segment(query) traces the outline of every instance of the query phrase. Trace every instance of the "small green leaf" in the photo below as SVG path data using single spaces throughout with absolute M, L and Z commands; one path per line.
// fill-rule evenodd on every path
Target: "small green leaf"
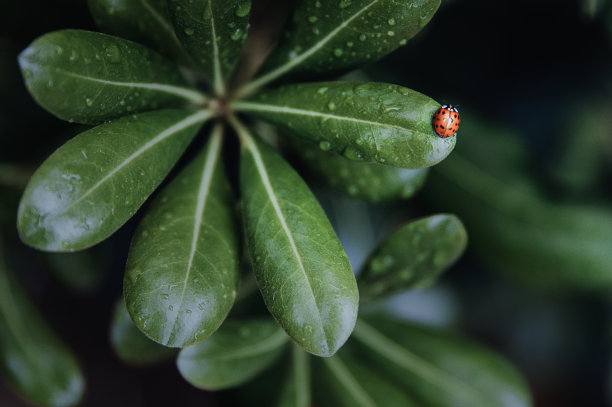
M 178 37 L 193 60 L 212 82 L 215 90 L 219 94 L 225 94 L 225 85 L 241 53 L 247 32 L 251 5 L 251 0 L 226 0 L 222 1 L 204 0 L 174 0 L 167 6 Z
M 138 365 L 147 365 L 156 363 L 167 360 L 177 353 L 175 350 L 162 346 L 152 341 L 139 331 L 131 320 L 126 308 L 124 300 L 120 298 L 115 307 L 113 317 L 110 328 L 110 342 L 115 352 L 120 359 L 129 364 Z
M 50 156 L 33 175 L 21 199 L 18 216 L 18 228 L 22 241 L 36 248 L 49 251 L 69 251 L 87 248 L 107 238 L 130 218 L 166 176 L 196 133 L 200 125 L 211 116 L 208 111 L 165 110 L 130 116 L 98 126 L 75 137 Z
M 275 124 L 284 131 L 316 144 L 321 148 L 343 154 L 347 158 L 355 160 L 374 161 L 382 164 L 405 168 L 425 168 L 441 162 L 454 148 L 457 137 L 441 138 L 434 132 L 431 124 L 432 116 L 440 105 L 426 96 L 412 90 L 395 85 L 364 82 L 323 82 L 285 86 L 260 94 L 252 101 L 234 102 L 234 108 Z
M 28 90 L 40 105 L 61 119 L 88 124 L 96 124 L 131 113 L 150 110 L 163 107 L 179 107 L 186 104 L 202 104 L 206 101 L 202 94 L 188 87 L 177 65 L 141 45 L 105 34 L 76 30 L 63 30 L 46 34 L 36 40 L 19 55 L 19 62 Z
M 232 194 L 220 159 L 222 142 L 222 130 L 219 125 L 214 130 L 207 147 L 154 201 L 138 228 L 133 239 L 127 263 L 124 290 L 127 306 L 138 328 L 153 340 L 170 347 L 183 347 L 199 342 L 212 334 L 221 324 L 230 310 L 236 296 L 239 273 L 238 263 L 239 251 L 238 233 L 234 216 Z
M 427 24 L 439 7 L 441 0 L 412 0 L 408 1 L 386 0 L 337 0 L 333 1 L 301 1 L 294 14 L 293 20 L 280 44 L 264 66 L 264 74 L 247 86 L 249 92 L 287 74 L 331 74 L 349 70 L 376 60 L 405 44 Z
M 258 283 L 268 309 L 294 341 L 311 353 L 322 356 L 332 356 L 352 333 L 357 313 L 358 301 L 358 291 L 350 263 L 323 210 L 299 175 L 276 153 L 269 147 L 253 139 L 243 127 L 236 125 L 242 141 L 241 179 L 246 237 Z
M 218 390 L 237 386 L 247 381 L 264 370 L 280 357 L 288 341 L 288 336 L 271 320 L 250 320 L 248 321 L 228 321 L 211 337 L 199 344 L 185 348 L 179 354 L 177 361 L 177 366 L 181 374 L 188 382 L 197 387 L 207 390 Z
M 85 385 L 84 380 L 77 361 L 71 352 L 50 328 L 27 298 L 25 293 L 9 271 L 3 257 L 2 249 L 0 246 L 0 365 L 5 377 L 20 395 L 33 404 L 52 407 L 75 406 L 82 397 Z
M 553 202 L 546 198 L 535 183 L 526 159 L 526 153 L 518 141 L 520 136 L 500 129 L 499 125 L 491 126 L 479 124 L 475 121 L 467 124 L 464 134 L 469 134 L 464 145 L 450 158 L 433 171 L 425 191 L 432 203 L 442 210 L 452 210 L 462 219 L 470 233 L 470 247 L 497 269 L 514 278 L 549 289 L 609 290 L 612 285 L 612 250 L 612 212 L 607 208 L 599 208 L 586 205 L 572 205 Z
M 189 60 L 176 36 L 168 14 L 166 0 L 88 0 L 89 9 L 98 27 L 102 30 L 111 34 L 147 45 L 164 55 L 179 60 L 185 64 L 189 64 Z
M 317 180 L 333 188 L 338 189 L 351 196 L 371 202 L 396 201 L 402 199 L 408 199 L 422 188 L 429 169 L 406 169 L 365 162 L 354 161 L 332 152 L 328 152 L 307 142 L 302 142 L 295 137 L 291 137 L 291 143 L 302 164 L 315 176 Z M 322 147 L 327 148 L 325 142 Z
M 465 250 L 467 243 L 467 233 L 461 221 L 455 216 L 442 214 L 427 217 L 412 222 L 404 226 L 395 232 L 379 245 L 369 257 L 358 276 L 359 290 L 362 299 L 374 299 L 398 293 L 413 288 L 423 288 L 431 285 L 436 281 L 440 274 L 456 261 Z
M 367 322 L 361 319 L 357 323 L 351 344 L 359 345 L 354 352 L 360 363 L 373 372 L 410 393 L 420 406 L 477 407 L 526 407 L 531 405 L 529 392 L 524 381 L 515 369 L 506 361 L 489 350 L 463 339 L 444 332 L 377 317 Z
M 414 407 L 423 405 L 415 403 L 402 387 L 395 384 L 381 376 L 380 373 L 360 363 L 358 355 L 352 355 L 343 348 L 337 355 L 327 359 L 322 359 L 315 364 L 314 389 L 317 406 L 328 407 Z

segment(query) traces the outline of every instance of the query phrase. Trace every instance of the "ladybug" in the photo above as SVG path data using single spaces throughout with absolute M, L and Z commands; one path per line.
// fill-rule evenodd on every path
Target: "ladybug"
M 451 105 L 442 105 L 435 113 L 432 120 L 432 125 L 436 133 L 442 138 L 447 138 L 455 135 L 459 127 L 460 121 L 460 117 L 458 109 Z

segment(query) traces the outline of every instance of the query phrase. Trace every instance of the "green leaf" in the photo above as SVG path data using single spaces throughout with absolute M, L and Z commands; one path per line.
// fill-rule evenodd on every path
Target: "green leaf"
M 298 156 L 301 162 L 316 179 L 330 187 L 341 190 L 345 194 L 371 202 L 395 201 L 410 198 L 420 190 L 424 183 L 429 169 L 406 169 L 364 162 L 349 160 L 335 153 L 324 151 L 310 143 L 300 141 L 295 137 L 291 137 L 291 143 L 294 151 Z
M 414 221 L 404 226 L 385 239 L 372 253 L 366 261 L 358 276 L 359 290 L 362 299 L 374 299 L 394 294 L 414 288 L 423 288 L 431 286 L 437 279 L 441 273 L 449 267 L 461 256 L 467 245 L 467 232 L 459 219 L 452 215 L 441 214 L 427 217 Z
M 164 55 L 180 61 L 187 65 L 190 63 L 176 35 L 168 14 L 166 0 L 88 0 L 89 9 L 98 27 L 102 30 L 111 34 L 147 45 Z
M 263 69 L 264 74 L 248 85 L 243 92 L 247 93 L 286 74 L 331 74 L 349 70 L 376 60 L 405 44 L 427 24 L 439 7 L 441 0 L 411 0 L 407 1 L 387 0 L 358 0 L 312 1 L 301 1 L 294 14 L 292 22 L 275 52 L 271 55 Z
M 36 248 L 49 251 L 69 251 L 87 248 L 107 238 L 130 218 L 166 176 L 196 133 L 200 125 L 211 116 L 208 111 L 165 110 L 130 116 L 98 126 L 75 137 L 50 156 L 33 175 L 21 199 L 18 216 L 18 228 L 22 241 Z
M 531 405 L 529 392 L 523 379 L 509 363 L 489 350 L 468 341 L 444 332 L 377 317 L 375 322 L 360 319 L 357 323 L 351 344 L 360 344 L 355 353 L 360 363 L 378 375 L 410 393 L 420 406 L 487 407 L 518 407 Z
M 19 62 L 28 90 L 40 105 L 61 119 L 88 124 L 96 124 L 131 113 L 166 107 L 178 107 L 188 104 L 203 104 L 206 100 L 201 93 L 189 88 L 177 66 L 144 46 L 119 38 L 99 33 L 76 30 L 63 30 L 46 34 L 36 40 L 19 55 Z
M 133 323 L 128 313 L 123 299 L 120 299 L 115 306 L 113 317 L 110 328 L 110 342 L 117 356 L 126 363 L 134 365 L 146 365 L 153 364 L 170 359 L 173 356 L 177 354 L 176 350 L 162 346 L 152 341 L 139 331 Z
M 280 394 L 274 406 L 277 407 L 307 407 L 311 406 L 311 373 L 310 364 L 311 358 L 309 354 L 303 351 L 303 349 L 293 344 L 291 355 L 290 370 L 284 379 L 284 382 L 280 390 Z
M 466 143 L 450 158 L 433 171 L 425 191 L 427 196 L 435 206 L 443 210 L 452 210 L 462 219 L 470 233 L 471 247 L 497 269 L 514 278 L 518 278 L 546 289 L 582 289 L 609 290 L 612 285 L 612 250 L 612 212 L 607 208 L 600 208 L 584 205 L 571 205 L 547 200 L 533 180 L 533 175 L 525 160 L 525 152 L 518 142 L 519 136 L 499 129 L 499 125 L 491 126 L 477 124 L 474 120 L 464 131 Z
M 249 14 L 251 6 L 251 0 L 226 0 L 222 1 L 206 0 L 174 0 L 167 6 L 178 37 L 193 60 L 212 83 L 217 94 L 223 95 L 225 91 L 225 85 L 241 53 L 246 37 L 249 21 Z
M 323 82 L 285 86 L 260 94 L 253 101 L 235 102 L 233 108 L 275 124 L 282 130 L 318 145 L 322 149 L 341 153 L 347 158 L 355 160 L 374 161 L 382 164 L 406 168 L 425 168 L 441 162 L 454 148 L 457 137 L 441 138 L 434 132 L 431 124 L 432 116 L 440 106 L 437 102 L 415 91 L 395 85 L 364 82 Z
M 251 256 L 256 277 L 268 309 L 294 341 L 311 353 L 322 356 L 331 356 L 339 349 L 352 332 L 357 314 L 358 294 L 356 283 L 349 261 L 324 212 L 302 179 L 280 156 L 267 146 L 254 140 L 246 129 L 234 123 L 242 142 L 241 169 L 241 186 L 247 243 Z
M 85 383 L 77 361 L 65 344 L 58 338 L 29 300 L 23 290 L 9 271 L 3 257 L 2 249 L 0 246 L 0 365 L 5 377 L 19 394 L 28 401 L 37 405 L 53 407 L 73 406 L 79 402 L 83 395 Z
M 183 347 L 199 342 L 212 334 L 221 324 L 229 312 L 235 299 L 239 277 L 239 239 L 235 220 L 232 195 L 221 159 L 222 128 L 218 125 L 213 132 L 207 146 L 193 162 L 156 198 L 136 231 L 130 250 L 126 269 L 124 291 L 128 309 L 139 329 L 156 342 L 172 347 Z
M 197 387 L 207 390 L 218 390 L 237 386 L 247 381 L 264 370 L 280 357 L 288 340 L 287 335 L 271 320 L 246 320 L 244 321 L 228 321 L 211 337 L 199 344 L 185 348 L 179 354 L 177 361 L 177 366 L 181 374 L 188 382 Z
M 314 389 L 317 406 L 327 407 L 411 407 L 422 406 L 413 401 L 403 388 L 380 376 L 380 372 L 375 371 L 359 362 L 359 356 L 349 354 L 344 348 L 336 355 L 327 359 L 322 359 L 315 364 Z

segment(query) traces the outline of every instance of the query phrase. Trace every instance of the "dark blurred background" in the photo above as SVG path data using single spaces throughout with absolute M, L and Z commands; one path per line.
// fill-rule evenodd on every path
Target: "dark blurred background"
M 405 85 L 444 103 L 459 105 L 463 121 L 470 121 L 469 112 L 490 123 L 515 130 L 528 148 L 531 175 L 546 195 L 559 202 L 591 202 L 610 208 L 610 170 L 601 170 L 581 183 L 557 171 L 559 158 L 568 144 L 569 119 L 612 104 L 612 18 L 603 1 L 516 0 L 509 2 L 485 0 L 447 0 L 431 22 L 410 44 L 364 70 L 372 79 Z M 471 251 L 444 277 L 440 288 L 398 299 L 397 306 L 416 310 L 405 316 L 440 325 L 450 325 L 498 351 L 515 363 L 530 384 L 536 406 L 609 406 L 612 384 L 609 376 L 612 344 L 610 336 L 611 294 L 584 292 L 549 292 L 495 273 Z M 128 368 L 115 357 L 108 342 L 108 325 L 115 300 L 121 295 L 122 273 L 135 219 L 99 248 L 99 273 L 92 284 L 80 290 L 69 289 L 56 274 L 49 273 L 49 259 L 18 244 L 13 221 L 8 220 L 2 232 L 12 247 L 10 261 L 40 309 L 78 356 L 87 377 L 87 392 L 82 406 L 228 405 L 226 394 L 209 394 L 195 389 L 182 380 L 172 363 L 152 368 Z M 7 174 L 0 181 L 17 184 L 57 147 L 81 129 L 59 120 L 38 107 L 24 88 L 15 58 L 36 37 L 53 30 L 67 28 L 95 29 L 84 0 L 23 0 L 3 2 L 0 17 L 0 164 Z M 4 188 L 0 200 L 6 218 L 15 207 L 20 193 Z M 4 385 L 0 383 L 0 406 L 10 407 L 26 406 Z M 433 212 L 422 195 L 407 204 L 415 214 Z M 343 204 L 364 209 L 348 200 Z

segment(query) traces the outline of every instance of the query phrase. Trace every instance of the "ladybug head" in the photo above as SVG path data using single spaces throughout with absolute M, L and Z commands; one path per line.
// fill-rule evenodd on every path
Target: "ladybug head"
M 449 104 L 449 105 L 446 104 L 441 106 L 442 109 L 446 109 L 454 112 L 458 112 L 458 109 L 454 106 Z

